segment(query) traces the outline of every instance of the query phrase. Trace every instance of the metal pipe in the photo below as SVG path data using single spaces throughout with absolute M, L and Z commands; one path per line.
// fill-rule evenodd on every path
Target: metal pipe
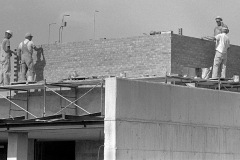
M 44 92 L 43 97 L 44 101 L 43 108 L 43 117 L 45 117 L 46 111 L 46 79 L 44 79 Z
M 103 81 L 101 84 L 101 115 L 103 115 Z
M 95 13 L 100 11 L 95 10 L 94 13 L 94 41 L 95 39 Z
M 61 42 L 62 44 L 62 39 L 63 27 L 67 27 L 63 25 L 65 25 L 64 22 L 64 17 L 67 16 L 71 16 L 69 15 L 63 15 L 62 22 L 62 26 L 61 24 L 62 29 L 61 34 Z M 59 41 L 60 41 L 60 40 L 59 39 Z
M 53 24 L 57 24 L 55 23 L 50 23 L 49 26 L 49 30 L 48 41 L 48 45 L 50 42 L 50 26 Z
M 62 27 L 63 26 L 60 26 L 59 31 L 59 44 L 60 42 L 60 31 Z
M 26 106 L 27 110 L 29 110 L 28 105 L 29 98 L 29 94 L 30 94 L 28 90 L 27 93 L 27 108 Z M 27 113 L 26 115 L 26 119 L 28 119 L 29 118 Z

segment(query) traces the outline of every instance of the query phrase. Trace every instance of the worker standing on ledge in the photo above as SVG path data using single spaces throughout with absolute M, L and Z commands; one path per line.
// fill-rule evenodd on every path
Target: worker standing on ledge
M 11 70 L 10 62 L 10 58 L 12 55 L 17 53 L 13 51 L 10 49 L 10 39 L 13 35 L 13 32 L 11 30 L 7 30 L 5 33 L 5 37 L 2 42 L 1 46 L 1 50 L 0 65 L 0 85 L 8 85 L 10 84 Z
M 31 33 L 26 33 L 25 38 L 25 40 L 19 44 L 18 50 L 17 52 L 19 57 L 21 57 L 20 61 L 21 67 L 21 72 L 20 81 L 26 81 L 31 82 L 33 81 L 33 77 L 34 67 L 32 55 L 33 53 L 33 49 L 37 51 L 42 48 L 37 48 L 32 41 L 32 37 L 33 37 Z M 27 73 L 28 71 L 28 76 L 26 75 Z
M 216 51 L 214 59 L 213 69 L 212 76 L 213 79 L 218 78 L 218 71 L 219 67 L 222 68 L 221 74 L 221 78 L 225 78 L 226 76 L 226 72 L 227 54 L 228 50 L 230 46 L 230 41 L 228 36 L 227 35 L 228 31 L 229 32 L 228 28 L 222 27 L 222 33 L 219 34 L 215 36 L 216 44 Z
M 227 25 L 223 23 L 223 19 L 219 16 L 218 16 L 215 18 L 217 25 L 214 29 L 214 37 L 210 37 L 209 39 L 211 40 L 215 40 L 215 36 L 217 36 L 217 35 L 222 33 L 222 28 L 224 28 L 222 27 L 227 28 L 227 32 L 228 34 L 229 30 Z M 208 68 L 203 68 L 202 71 L 202 78 L 205 79 L 209 79 L 209 77 L 212 71 L 212 66 Z M 217 44 L 216 42 L 215 48 L 216 50 Z

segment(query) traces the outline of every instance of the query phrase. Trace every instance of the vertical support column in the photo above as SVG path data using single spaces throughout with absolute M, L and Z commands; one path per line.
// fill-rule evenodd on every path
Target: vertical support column
M 30 91 L 28 89 L 26 95 L 27 93 L 27 99 L 26 110 L 29 111 L 29 101 Z M 30 118 L 29 117 L 28 113 L 26 111 L 26 119 Z
M 9 107 L 9 118 L 11 118 L 12 103 L 10 101 L 9 104 L 10 102 Z M 9 100 L 11 100 L 11 88 L 9 91 L 10 93 Z
M 63 97 L 59 96 L 60 100 L 59 98 L 60 102 L 59 101 L 60 104 L 60 111 L 63 107 L 62 106 L 62 98 Z M 62 95 L 62 87 L 60 87 L 60 89 L 59 94 Z M 62 114 L 62 111 L 61 112 Z
M 101 115 L 103 116 L 104 115 L 103 112 L 104 112 L 103 107 L 103 81 L 102 79 L 101 88 Z
M 105 140 L 104 145 L 104 160 L 116 160 L 116 136 L 116 109 L 117 83 L 117 79 L 115 78 L 107 78 L 105 81 L 105 110 L 104 129 Z
M 43 99 L 44 97 L 43 111 L 43 117 L 45 117 L 46 111 L 46 79 L 44 79 L 44 90 L 43 97 L 44 95 Z
M 77 100 L 76 102 L 77 98 L 77 87 L 75 87 L 74 90 L 74 96 L 75 100 L 74 98 L 75 102 L 73 103 L 77 104 Z M 79 107 L 75 106 L 75 115 L 78 115 L 78 108 Z
M 8 147 L 7 160 L 29 160 L 28 157 L 28 133 L 8 133 Z

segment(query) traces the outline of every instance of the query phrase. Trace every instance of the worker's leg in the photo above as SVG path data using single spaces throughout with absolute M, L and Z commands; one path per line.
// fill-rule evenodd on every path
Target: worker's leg
M 11 69 L 10 63 L 10 59 L 6 59 L 6 60 L 3 67 L 5 67 L 3 69 L 3 73 L 4 85 L 9 85 L 10 83 Z
M 22 55 L 21 60 L 21 68 L 20 81 L 26 81 L 26 76 L 27 70 L 26 59 L 24 55 Z
M 221 52 L 220 54 L 217 50 L 214 58 L 213 70 L 212 73 L 212 78 L 218 78 L 218 72 L 220 65 L 222 61 L 222 57 Z
M 3 86 L 4 84 L 3 71 L 3 67 L 4 69 L 3 64 L 0 64 L 0 85 Z
M 208 67 L 210 68 L 202 68 L 202 78 L 205 79 L 209 79 L 210 75 L 212 71 L 212 67 Z
M 28 57 L 27 61 L 26 59 L 26 64 L 28 69 L 28 73 L 27 80 L 31 82 L 33 81 L 33 67 L 34 67 L 33 63 L 33 59 L 30 57 Z
M 27 66 L 25 62 L 22 62 L 21 67 L 20 81 L 26 81 L 26 78 Z
M 202 77 L 203 79 L 207 79 L 207 75 L 209 68 L 202 68 Z
M 226 78 L 226 68 L 227 58 L 228 57 L 224 58 L 221 65 L 222 65 L 221 76 L 221 78 Z

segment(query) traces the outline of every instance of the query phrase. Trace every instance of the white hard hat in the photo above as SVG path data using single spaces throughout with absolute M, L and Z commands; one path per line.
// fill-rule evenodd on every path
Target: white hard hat
M 8 33 L 13 36 L 13 32 L 11 30 L 7 30 L 6 33 Z
M 218 16 L 214 19 L 217 20 L 222 21 L 223 20 L 222 17 Z
M 33 37 L 31 33 L 29 33 L 29 32 L 25 34 L 25 38 L 29 37 Z

